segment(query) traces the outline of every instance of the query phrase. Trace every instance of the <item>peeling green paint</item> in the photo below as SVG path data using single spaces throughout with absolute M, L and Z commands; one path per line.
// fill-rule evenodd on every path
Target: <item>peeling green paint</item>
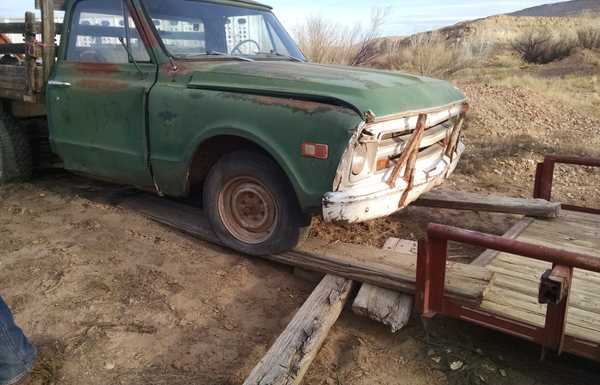
M 152 19 L 141 20 L 141 36 L 145 34 L 152 63 L 139 63 L 142 77 L 135 64 L 81 63 L 68 62 L 64 59 L 69 36 L 63 35 L 52 80 L 73 85 L 68 88 L 52 87 L 48 89 L 47 98 L 51 142 L 55 151 L 62 157 L 66 168 L 104 178 L 152 190 L 156 185 L 165 194 L 179 197 L 188 195 L 188 179 L 194 154 L 205 141 L 219 136 L 238 137 L 254 143 L 272 156 L 286 173 L 296 192 L 301 205 L 306 210 L 320 208 L 323 194 L 331 190 L 337 168 L 351 136 L 369 111 L 376 117 L 446 105 L 464 99 L 464 95 L 447 82 L 404 74 L 368 69 L 289 62 L 282 60 L 258 60 L 254 62 L 240 62 L 228 60 L 172 60 L 157 42 L 158 38 L 151 29 Z M 323 143 L 329 145 L 329 159 L 324 160 L 302 157 L 300 151 L 303 142 Z M 250 1 L 213 0 L 218 3 L 248 7 L 265 7 Z M 68 0 L 64 25 L 69 25 L 74 0 Z M 140 16 L 144 14 L 139 0 L 130 0 Z

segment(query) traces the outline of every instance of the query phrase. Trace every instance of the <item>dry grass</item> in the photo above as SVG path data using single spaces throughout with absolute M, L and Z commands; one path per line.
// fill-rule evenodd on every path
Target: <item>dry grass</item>
M 590 49 L 600 49 L 600 28 L 595 28 L 589 27 L 587 28 L 583 28 L 577 31 L 578 43 L 581 48 Z
M 495 84 L 511 87 L 521 87 L 533 90 L 548 97 L 566 104 L 585 109 L 596 109 L 600 108 L 600 78 L 597 76 L 568 75 L 556 78 L 557 77 L 548 78 L 527 74 L 516 74 L 496 80 Z
M 416 72 L 422 75 L 441 77 L 447 77 L 463 68 L 478 66 L 489 54 L 493 48 L 493 44 L 489 40 L 480 38 L 464 40 L 459 42 L 450 40 L 438 32 L 433 32 L 415 35 L 406 41 L 389 45 L 385 66 L 390 69 L 398 69 Z
M 362 65 L 367 63 L 380 54 L 379 45 L 380 32 L 385 20 L 387 9 L 383 8 L 373 8 L 368 26 L 358 25 L 351 27 L 345 27 L 317 15 L 310 16 L 300 25 L 295 28 L 295 38 L 300 48 L 309 60 L 316 63 L 329 64 Z

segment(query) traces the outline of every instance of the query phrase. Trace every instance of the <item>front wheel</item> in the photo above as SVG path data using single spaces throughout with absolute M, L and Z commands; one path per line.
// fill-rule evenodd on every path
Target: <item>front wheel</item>
M 227 246 L 235 250 L 251 255 L 260 256 L 281 253 L 294 248 L 301 240 L 303 217 L 294 192 L 285 176 L 276 163 L 266 156 L 258 153 L 247 151 L 238 151 L 226 155 L 213 166 L 205 182 L 203 197 L 204 206 L 213 229 L 220 240 Z

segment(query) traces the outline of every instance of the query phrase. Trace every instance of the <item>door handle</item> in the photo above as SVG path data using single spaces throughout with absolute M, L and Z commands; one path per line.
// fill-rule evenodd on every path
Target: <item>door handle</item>
M 65 87 L 71 87 L 71 83 L 67 82 L 58 81 L 54 80 L 49 80 L 48 83 L 48 85 L 54 86 Z

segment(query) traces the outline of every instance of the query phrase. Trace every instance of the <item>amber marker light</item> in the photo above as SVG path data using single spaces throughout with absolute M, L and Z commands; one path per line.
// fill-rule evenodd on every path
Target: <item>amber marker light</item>
M 306 142 L 301 145 L 301 153 L 303 157 L 307 157 L 319 159 L 324 160 L 328 160 L 329 150 L 328 145 L 324 144 L 314 143 L 310 142 Z

